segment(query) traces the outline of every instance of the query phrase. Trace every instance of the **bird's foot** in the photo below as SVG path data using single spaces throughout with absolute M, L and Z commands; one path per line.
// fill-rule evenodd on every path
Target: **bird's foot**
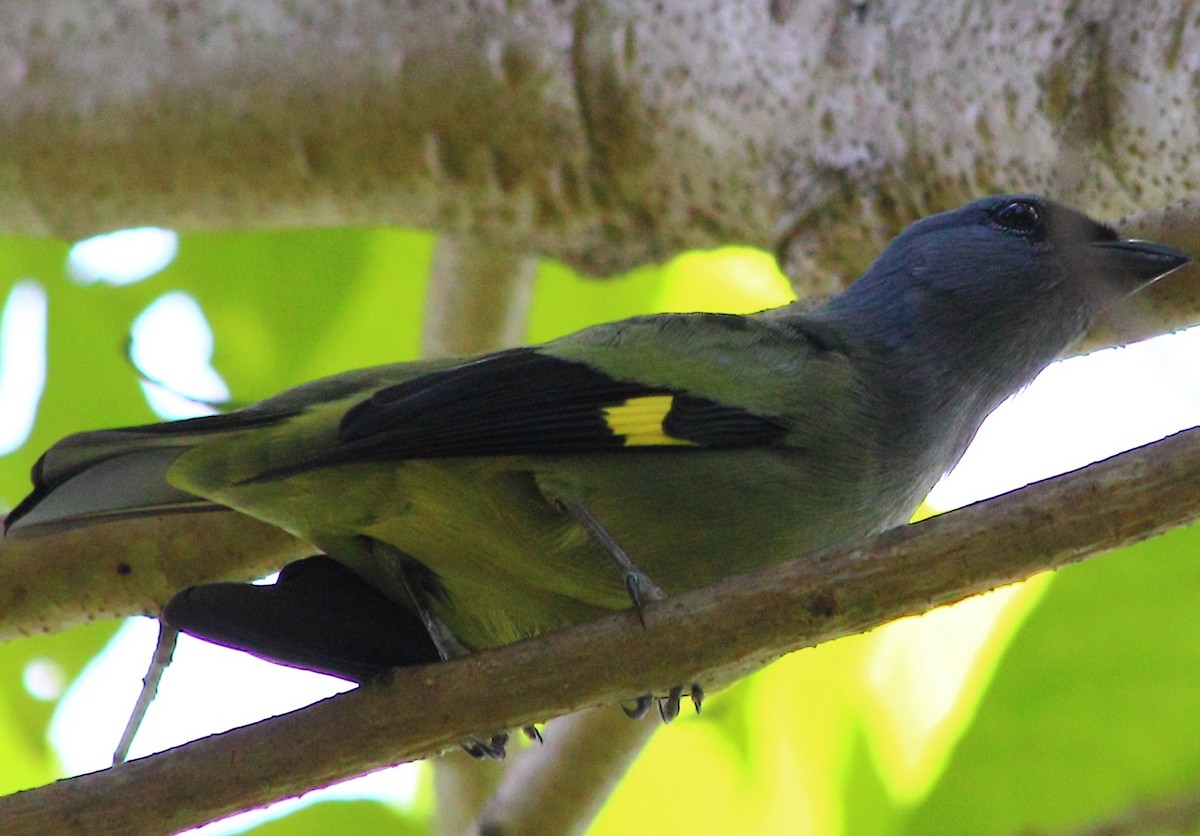
M 626 590 L 632 606 L 643 627 L 647 627 L 644 612 L 645 602 L 666 600 L 667 594 L 650 576 L 640 569 L 596 516 L 583 504 L 573 500 L 557 499 L 558 506 L 584 528 L 592 539 L 603 549 L 616 568 L 624 574 Z
M 460 745 L 466 753 L 476 760 L 483 760 L 487 759 L 501 761 L 506 758 L 506 748 L 509 737 L 508 732 L 503 732 L 479 737 L 474 736 L 460 741 Z
M 681 703 L 684 692 L 683 686 L 676 686 L 671 688 L 666 696 L 658 697 L 647 694 L 639 696 L 622 704 L 622 709 L 630 719 L 640 719 L 648 713 L 651 706 L 657 703 L 660 716 L 664 723 L 670 723 L 679 715 L 681 708 Z M 697 714 L 701 713 L 704 696 L 703 688 L 697 683 L 693 683 L 687 692 Z
M 634 566 L 625 577 L 626 588 L 633 609 L 643 627 L 647 627 L 644 612 L 645 601 L 658 601 L 665 600 L 667 596 L 651 579 Z
M 627 717 L 636 720 L 641 719 L 648 713 L 651 706 L 653 705 L 654 699 L 651 694 L 645 694 L 626 701 L 621 704 L 623 710 Z
M 509 732 L 502 732 L 488 735 L 472 736 L 460 742 L 461 746 L 466 753 L 478 760 L 489 759 L 499 761 L 505 760 L 506 754 L 506 749 L 509 738 Z M 543 743 L 542 735 L 536 726 L 531 724 L 520 729 L 526 738 L 539 744 Z

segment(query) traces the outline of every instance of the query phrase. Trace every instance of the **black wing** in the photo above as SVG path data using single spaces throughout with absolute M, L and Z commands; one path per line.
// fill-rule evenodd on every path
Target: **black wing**
M 678 391 L 615 379 L 582 363 L 556 358 L 528 348 L 496 353 L 379 390 L 347 412 L 340 423 L 337 447 L 296 466 L 255 477 L 270 478 L 317 467 L 354 462 L 453 457 L 534 454 L 563 454 L 663 446 L 724 448 L 773 444 L 786 435 L 786 428 L 776 419 Z

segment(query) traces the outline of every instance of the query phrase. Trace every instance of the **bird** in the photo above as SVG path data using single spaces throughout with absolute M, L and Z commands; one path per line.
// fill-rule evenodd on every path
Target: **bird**
M 983 198 L 908 225 L 848 289 L 820 304 L 797 303 L 752 314 L 662 313 L 602 324 L 542 344 L 465 357 L 384 365 L 327 377 L 226 414 L 72 435 L 52 446 L 33 467 L 33 491 L 5 520 L 6 536 L 34 536 L 128 517 L 232 509 L 287 531 L 313 546 L 313 556 L 286 566 L 274 585 L 218 583 L 181 590 L 166 604 L 161 618 L 178 629 L 276 661 L 361 682 L 393 667 L 450 659 L 566 626 L 708 585 L 730 576 L 846 543 L 907 522 L 934 483 L 957 463 L 986 416 L 1076 342 L 1110 306 L 1187 263 L 1189 255 L 1164 245 L 1120 238 L 1112 228 L 1054 200 L 1024 193 Z

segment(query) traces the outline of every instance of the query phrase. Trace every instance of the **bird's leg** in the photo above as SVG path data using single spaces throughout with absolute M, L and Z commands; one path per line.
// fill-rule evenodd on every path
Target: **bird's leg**
M 466 656 L 469 652 L 446 625 L 433 611 L 430 597 L 426 590 L 416 582 L 413 576 L 415 568 L 411 559 L 396 552 L 398 558 L 397 571 L 413 606 L 435 646 L 442 661 L 448 661 Z
M 644 616 L 644 600 L 661 601 L 667 597 L 665 592 L 645 573 L 634 562 L 598 519 L 582 504 L 574 500 L 558 499 L 558 503 L 563 510 L 585 529 L 595 542 L 602 547 L 618 570 L 624 573 L 626 587 L 632 606 L 643 626 L 646 624 Z
M 660 601 L 667 597 L 665 592 L 644 572 L 639 568 L 595 515 L 585 505 L 573 500 L 557 499 L 559 506 L 586 530 L 593 540 L 603 548 L 617 568 L 625 574 L 625 583 L 632 605 L 642 625 L 646 626 L 643 608 L 644 600 Z M 659 713 L 664 723 L 669 723 L 678 716 L 684 688 L 680 686 L 672 687 L 666 697 L 657 698 Z M 630 719 L 640 719 L 646 715 L 656 698 L 649 694 L 644 694 L 622 704 L 622 709 Z M 700 713 L 704 694 L 701 685 L 693 683 L 688 691 L 697 714 Z
M 376 548 L 387 550 L 396 563 L 396 570 L 411 602 L 435 646 L 443 662 L 467 656 L 470 652 L 433 610 L 431 596 L 419 579 L 421 565 L 395 548 L 383 543 L 377 543 Z M 509 736 L 507 732 L 497 732 L 482 736 L 473 736 L 459 742 L 464 751 L 475 759 L 503 760 L 506 755 L 506 747 Z M 540 732 L 533 726 L 523 727 L 523 732 L 529 739 L 541 742 Z

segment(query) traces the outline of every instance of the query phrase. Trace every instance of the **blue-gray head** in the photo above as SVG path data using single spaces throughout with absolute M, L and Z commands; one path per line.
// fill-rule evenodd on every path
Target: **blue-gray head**
M 1113 229 L 1059 203 L 1031 195 L 1002 195 L 985 198 L 916 222 L 895 238 L 865 274 L 826 308 L 832 316 L 847 317 L 881 343 L 928 352 L 962 351 L 1019 352 L 1043 364 L 1088 330 L 1101 310 L 1188 262 L 1188 255 L 1163 245 L 1120 239 Z
M 886 397 L 898 433 L 916 441 L 916 449 L 932 455 L 931 476 L 957 459 L 985 416 L 1005 398 L 1022 387 L 1087 331 L 1103 309 L 1185 264 L 1189 256 L 1172 248 L 1147 242 L 1120 239 L 1113 229 L 1059 203 L 1029 195 L 1005 195 L 981 199 L 954 210 L 920 220 L 902 232 L 848 291 L 813 313 L 836 323 L 848 341 L 871 388 Z

